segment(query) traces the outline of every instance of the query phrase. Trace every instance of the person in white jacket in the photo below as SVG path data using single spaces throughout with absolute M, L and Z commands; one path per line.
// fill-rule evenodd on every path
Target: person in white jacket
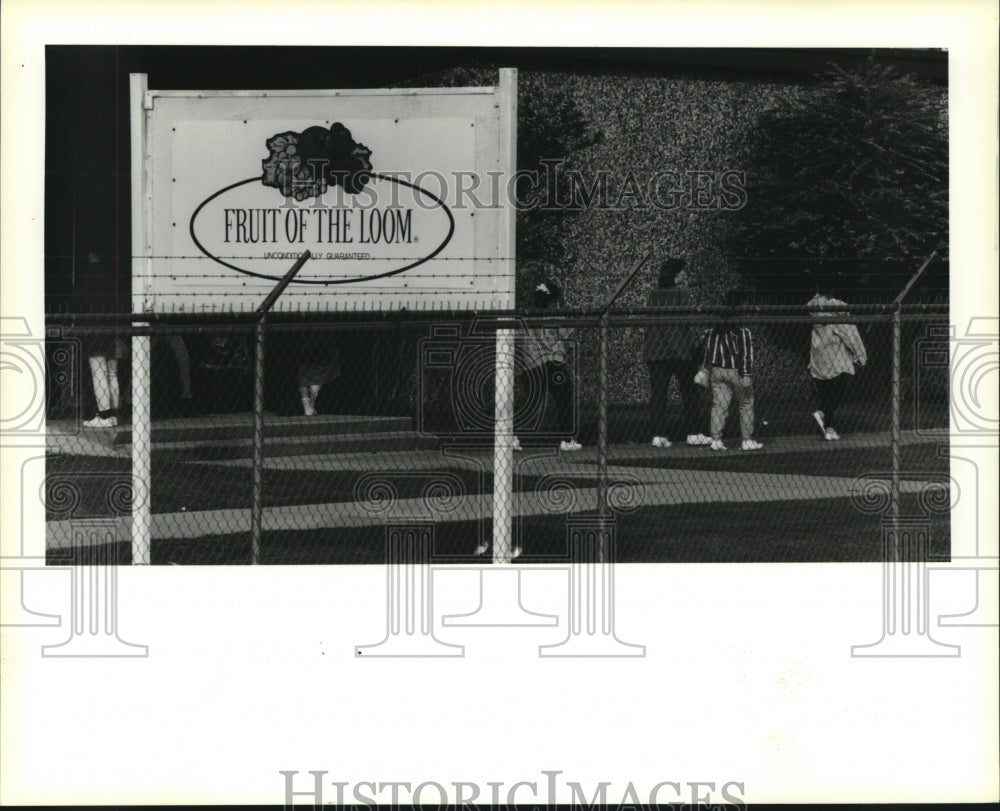
M 814 323 L 811 336 L 809 372 L 812 379 L 816 408 L 812 415 L 828 441 L 841 439 L 837 430 L 836 413 L 844 398 L 848 384 L 855 374 L 855 366 L 864 367 L 867 361 L 866 349 L 856 326 L 852 324 L 836 323 Z M 846 303 L 830 296 L 826 291 L 819 291 L 808 303 L 808 308 L 846 308 Z M 833 318 L 842 313 L 822 312 L 820 317 Z

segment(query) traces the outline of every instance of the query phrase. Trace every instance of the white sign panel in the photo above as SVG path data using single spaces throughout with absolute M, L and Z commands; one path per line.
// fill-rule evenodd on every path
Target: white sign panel
M 311 256 L 277 303 L 275 310 L 502 309 L 513 307 L 513 212 L 506 192 L 514 171 L 514 71 L 504 71 L 500 87 L 402 90 L 142 92 L 141 210 L 136 215 L 133 296 L 136 309 L 149 312 L 250 310 L 257 307 L 305 250 Z

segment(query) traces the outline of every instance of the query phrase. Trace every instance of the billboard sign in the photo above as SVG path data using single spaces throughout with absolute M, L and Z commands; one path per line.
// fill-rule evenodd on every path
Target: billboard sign
M 514 172 L 514 71 L 502 71 L 499 87 L 386 90 L 264 91 L 141 91 L 141 189 L 133 189 L 134 228 L 133 295 L 135 309 L 145 312 L 254 310 L 305 249 L 312 256 L 276 304 L 277 310 L 466 309 L 505 309 L 513 306 L 513 211 L 505 192 Z

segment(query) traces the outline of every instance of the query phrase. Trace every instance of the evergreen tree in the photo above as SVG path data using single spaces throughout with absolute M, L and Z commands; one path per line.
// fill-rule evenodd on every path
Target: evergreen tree
M 946 90 L 898 73 L 870 57 L 854 71 L 833 65 L 809 89 L 762 117 L 756 130 L 747 178 L 748 202 L 738 221 L 731 247 L 744 272 L 762 292 L 806 293 L 820 279 L 846 295 L 865 297 L 898 291 L 931 251 L 946 259 L 948 232 L 948 158 Z

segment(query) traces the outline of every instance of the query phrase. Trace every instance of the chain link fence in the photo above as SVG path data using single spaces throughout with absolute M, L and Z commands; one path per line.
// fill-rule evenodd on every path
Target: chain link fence
M 948 486 L 949 370 L 947 308 L 939 305 L 865 305 L 828 313 L 786 306 L 467 314 L 423 312 L 343 315 L 55 316 L 49 317 L 46 506 L 49 562 L 85 562 L 89 556 L 122 564 L 375 564 L 400 555 L 400 544 L 417 544 L 436 563 L 568 561 L 594 537 L 614 539 L 593 552 L 621 562 L 860 561 L 882 559 L 882 518 L 872 507 L 881 493 L 894 517 L 921 515 L 919 496 L 930 482 Z M 950 546 L 948 515 L 935 513 L 930 553 L 946 559 Z M 74 534 L 74 524 L 101 519 L 116 528 L 113 534 Z M 816 360 L 831 344 L 835 359 Z

